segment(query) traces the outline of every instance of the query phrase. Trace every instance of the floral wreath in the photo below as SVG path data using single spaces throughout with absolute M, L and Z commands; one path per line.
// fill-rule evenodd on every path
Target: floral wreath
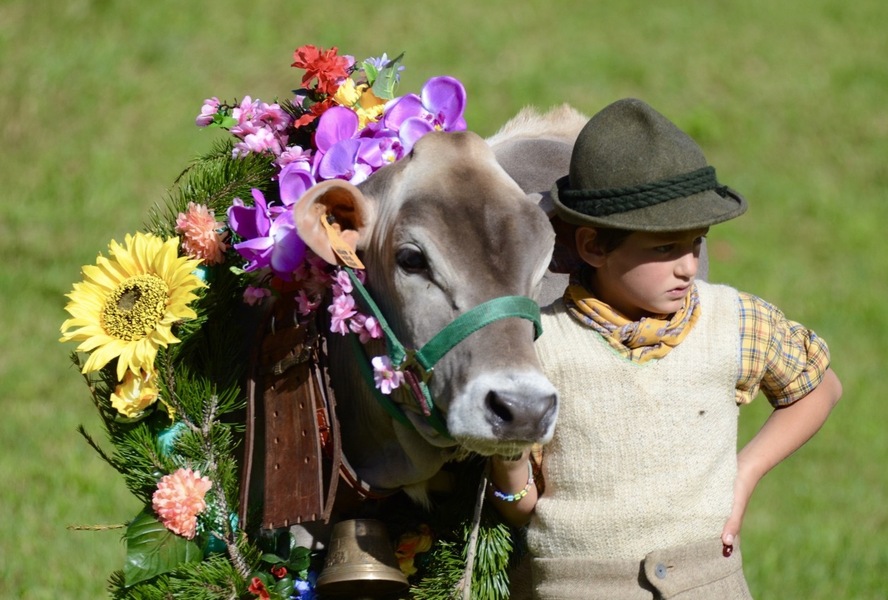
M 292 66 L 304 72 L 292 99 L 270 104 L 247 96 L 230 104 L 215 97 L 205 100 L 195 123 L 200 127 L 224 129 L 231 133 L 208 154 L 193 161 L 177 180 L 164 205 L 153 208 L 146 230 L 109 243 L 107 257 L 99 255 L 95 264 L 82 266 L 82 280 L 72 286 L 60 341 L 80 342 L 70 359 L 83 373 L 113 450 L 109 453 L 81 427 L 81 435 L 124 478 L 128 489 L 144 503 L 144 509 L 125 526 L 126 563 L 109 578 L 113 597 L 163 598 L 312 598 L 321 555 L 297 545 L 280 531 L 248 535 L 249 525 L 238 521 L 238 436 L 244 425 L 237 420 L 246 403 L 243 387 L 243 313 L 277 298 L 288 297 L 306 321 L 326 306 L 332 334 L 354 334 L 363 342 L 383 337 L 379 322 L 357 310 L 348 274 L 316 257 L 298 236 L 291 207 L 314 183 L 335 178 L 359 184 L 377 170 L 400 159 L 428 132 L 464 130 L 465 90 L 459 81 L 449 76 L 429 78 L 419 94 L 394 95 L 400 78 L 402 56 L 369 58 L 359 63 L 336 50 L 306 45 L 295 50 Z M 464 574 L 465 522 L 455 524 L 455 537 L 429 527 L 430 516 L 401 531 L 396 553 L 402 569 L 411 579 L 410 598 L 451 598 Z M 508 598 L 505 568 L 512 552 L 511 532 L 500 523 L 480 528 L 485 540 L 475 561 L 473 597 Z M 376 387 L 386 395 L 405 381 L 386 356 L 372 358 Z

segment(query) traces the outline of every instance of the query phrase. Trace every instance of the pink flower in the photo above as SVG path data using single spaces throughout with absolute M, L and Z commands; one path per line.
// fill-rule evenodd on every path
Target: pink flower
M 331 314 L 331 319 L 330 330 L 335 333 L 339 333 L 345 336 L 349 331 L 347 321 L 356 314 L 354 297 L 345 293 L 334 297 L 332 302 L 328 309 Z
M 200 114 L 195 120 L 197 127 L 205 127 L 213 123 L 214 117 L 217 113 L 220 105 L 220 101 L 216 96 L 205 100 L 202 106 Z
M 180 469 L 161 478 L 153 497 L 151 505 L 165 527 L 177 534 L 190 539 L 195 537 L 197 524 L 197 516 L 206 509 L 205 496 L 212 486 L 212 482 L 206 477 L 201 477 L 200 472 L 189 469 Z
M 403 372 L 393 369 L 391 361 L 388 356 L 377 356 L 372 359 L 371 363 L 374 369 L 374 379 L 376 387 L 384 394 L 388 395 L 391 394 L 392 390 L 398 388 L 405 381 Z
M 300 146 L 296 145 L 297 146 L 287 146 L 276 160 L 277 165 L 282 168 L 292 162 L 299 162 L 305 164 L 310 171 L 310 167 L 313 153 L 311 149 L 304 149 Z
M 251 286 L 247 286 L 243 294 L 243 299 L 246 304 L 253 306 L 258 304 L 271 295 L 271 291 L 266 288 Z
M 277 103 L 269 104 L 263 102 L 259 102 L 256 107 L 255 119 L 265 124 L 275 131 L 284 131 L 290 124 L 291 120 L 288 114 Z
M 281 143 L 279 139 L 272 130 L 267 127 L 260 127 L 251 132 L 244 135 L 243 141 L 236 144 L 231 154 L 235 158 L 251 153 L 262 153 L 268 151 L 276 155 L 281 153 L 282 149 Z
M 224 260 L 224 253 L 229 246 L 225 243 L 228 234 L 224 230 L 224 223 L 215 220 L 214 212 L 204 205 L 189 202 L 186 212 L 178 214 L 176 222 L 176 231 L 182 235 L 182 249 L 188 256 L 200 259 L 207 265 L 221 264 Z
M 268 104 L 259 100 L 254 100 L 249 96 L 245 96 L 239 105 L 231 111 L 231 116 L 237 123 L 230 128 L 230 132 L 241 140 L 235 146 L 232 152 L 233 159 L 252 153 L 259 153 L 270 152 L 275 155 L 281 155 L 286 145 L 286 130 L 291 122 L 289 115 L 277 104 Z
M 321 302 L 321 298 L 310 298 L 304 289 L 300 290 L 295 298 L 297 303 L 297 311 L 302 316 L 308 316 L 317 309 Z
M 366 343 L 371 339 L 380 339 L 383 333 L 380 325 L 378 321 L 375 317 L 364 315 L 360 313 L 356 313 L 351 319 L 349 326 L 352 332 L 358 335 L 361 343 Z
M 333 277 L 333 290 L 335 295 L 344 294 L 350 294 L 353 290 L 353 286 L 350 278 L 348 274 L 345 270 L 339 269 Z
M 306 252 L 306 260 L 297 267 L 294 272 L 294 279 L 302 290 L 304 290 L 312 298 L 324 296 L 330 286 L 331 279 L 327 271 L 327 263 L 309 251 Z

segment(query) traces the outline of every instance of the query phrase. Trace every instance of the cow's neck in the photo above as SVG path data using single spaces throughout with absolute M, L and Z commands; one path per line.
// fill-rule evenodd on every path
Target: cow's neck
M 391 489 L 425 482 L 435 475 L 452 454 L 451 450 L 434 447 L 427 442 L 413 428 L 396 423 L 391 416 L 377 401 L 374 390 L 368 385 L 361 372 L 358 361 L 367 359 L 356 353 L 350 338 L 332 334 L 328 339 L 330 377 L 335 393 L 345 455 L 360 478 L 376 488 Z

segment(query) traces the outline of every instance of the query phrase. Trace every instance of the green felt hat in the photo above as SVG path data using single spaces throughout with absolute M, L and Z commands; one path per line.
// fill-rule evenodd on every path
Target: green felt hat
M 714 168 L 709 166 L 699 146 L 685 133 L 643 101 L 635 99 L 622 99 L 611 104 L 592 117 L 580 133 L 573 149 L 569 174 L 557 181 L 552 193 L 556 215 L 573 225 L 624 229 L 634 231 L 680 231 L 701 228 L 729 220 L 745 212 L 748 204 L 738 193 L 718 183 Z

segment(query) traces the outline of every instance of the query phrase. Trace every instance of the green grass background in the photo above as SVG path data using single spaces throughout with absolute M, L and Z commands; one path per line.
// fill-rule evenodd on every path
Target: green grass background
M 888 4 L 881 0 L 749 0 L 737 2 L 499 0 L 446 2 L 212 2 L 80 0 L 0 1 L 0 338 L 0 440 L 0 598 L 93 598 L 105 595 L 105 579 L 124 559 L 120 531 L 71 531 L 68 526 L 123 523 L 139 510 L 119 479 L 75 433 L 78 423 L 102 436 L 84 384 L 66 357 L 73 348 L 57 343 L 66 292 L 109 240 L 136 230 L 188 160 L 209 148 L 213 134 L 192 125 L 204 97 L 286 97 L 301 74 L 289 67 L 292 49 L 307 42 L 363 56 L 407 52 L 401 93 L 417 91 L 428 77 L 448 73 L 464 81 L 469 95 L 467 119 L 472 130 L 489 135 L 526 103 L 545 107 L 565 101 L 590 114 L 624 95 L 642 97 L 698 139 L 723 181 L 742 191 L 751 203 L 748 214 L 711 232 L 712 277 L 765 297 L 828 339 L 846 394 L 817 438 L 770 474 L 757 491 L 743 529 L 746 572 L 756 598 L 883 598 L 888 591 L 886 385 L 883 378 L 888 328 L 888 244 L 885 237 L 888 142 Z M 749 438 L 767 415 L 768 404 L 761 399 L 741 412 L 743 438 Z

